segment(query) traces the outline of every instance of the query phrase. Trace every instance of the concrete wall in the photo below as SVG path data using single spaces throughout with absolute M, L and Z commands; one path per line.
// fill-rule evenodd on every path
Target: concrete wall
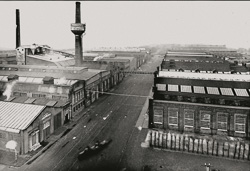
M 169 150 L 186 152 L 191 153 L 197 153 L 203 155 L 211 155 L 230 158 L 233 159 L 250 160 L 249 142 L 244 142 L 239 140 L 235 140 L 233 141 L 227 140 L 211 139 L 207 137 L 196 137 L 189 135 L 174 133 L 168 133 L 159 131 L 149 130 L 147 136 L 147 143 L 148 143 L 150 147 L 159 148 Z
M 8 141 L 13 140 L 17 142 L 17 148 L 16 148 L 19 153 L 21 149 L 21 140 L 20 135 L 22 134 L 18 133 L 15 133 L 9 132 L 2 130 L 0 130 L 0 149 L 2 150 L 9 151 L 9 149 L 6 149 L 6 145 Z

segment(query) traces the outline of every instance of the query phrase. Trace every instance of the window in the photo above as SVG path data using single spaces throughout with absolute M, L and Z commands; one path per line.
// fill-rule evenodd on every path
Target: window
M 29 135 L 30 150 L 35 150 L 36 149 L 36 145 L 39 144 L 39 130 L 38 130 L 36 131 L 35 131 Z
M 223 130 L 226 131 L 227 129 L 227 115 L 228 117 L 227 113 L 218 112 L 217 115 L 217 127 L 219 130 Z
M 210 120 L 211 112 L 209 111 L 200 111 L 200 127 L 203 129 L 209 129 L 210 127 Z
M 166 84 L 156 84 L 157 90 L 160 91 L 166 91 Z
M 32 137 L 32 146 L 36 144 L 37 143 L 36 140 L 36 134 L 33 134 Z
M 5 139 L 6 137 L 5 133 L 0 133 L 0 137 L 1 139 Z
M 154 123 L 159 124 L 163 124 L 163 107 L 155 107 L 154 110 Z
M 194 110 L 186 109 L 184 109 L 184 118 L 185 116 L 184 122 L 184 126 L 187 127 L 193 127 L 194 125 Z
M 27 93 L 20 93 L 20 96 L 27 96 Z
M 60 100 L 61 96 L 58 96 L 52 95 L 52 99 L 59 100 Z
M 241 114 L 236 114 L 235 117 L 235 132 L 244 133 L 245 133 L 245 128 L 246 120 L 246 116 Z
M 178 108 L 168 108 L 168 121 L 169 125 L 173 125 L 178 126 Z
M 50 125 L 50 121 L 48 121 L 44 123 L 43 129 L 45 129 L 49 127 Z

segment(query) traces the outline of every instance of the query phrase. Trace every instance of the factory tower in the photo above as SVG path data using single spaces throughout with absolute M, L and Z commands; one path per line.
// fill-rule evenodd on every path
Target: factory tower
M 71 31 L 74 33 L 75 37 L 75 66 L 81 66 L 81 65 L 83 62 L 83 58 L 82 41 L 82 35 L 85 31 L 85 27 L 86 25 L 81 23 L 81 15 L 80 2 L 76 2 L 76 8 L 75 23 L 72 23 L 71 26 Z

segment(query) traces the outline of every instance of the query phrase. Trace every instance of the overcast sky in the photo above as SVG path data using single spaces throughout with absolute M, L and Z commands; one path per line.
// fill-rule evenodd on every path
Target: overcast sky
M 241 47 L 250 49 L 250 2 L 246 2 L 226 1 L 222 2 L 194 1 L 184 2 L 172 1 L 139 1 L 135 2 L 127 1 L 81 1 L 81 9 L 82 23 L 86 23 L 86 34 L 83 38 L 83 48 L 86 49 L 94 47 L 113 47 L 136 46 L 152 44 L 170 44 L 174 43 L 187 44 L 210 44 L 227 45 L 227 47 L 237 48 Z M 41 1 L 37 2 L 27 1 L 10 2 L 6 1 L 0 1 L 0 19 L 1 23 L 0 32 L 0 47 L 11 48 L 15 48 L 15 9 L 20 9 L 21 31 L 21 43 L 24 45 L 35 43 L 48 45 L 55 49 L 74 48 L 74 36 L 70 29 L 70 24 L 75 22 L 75 1 Z

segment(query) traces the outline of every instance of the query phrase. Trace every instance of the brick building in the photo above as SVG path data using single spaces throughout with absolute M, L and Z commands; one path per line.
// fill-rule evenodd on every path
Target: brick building
M 154 91 L 153 99 L 149 99 L 149 126 L 152 128 L 158 128 L 166 130 L 175 130 L 181 132 L 205 133 L 206 134 L 232 136 L 239 137 L 250 138 L 250 105 L 249 94 L 250 96 L 249 88 L 250 77 L 249 73 L 233 74 L 229 73 L 195 72 L 194 70 L 188 72 L 172 71 L 159 71 L 155 73 L 153 92 Z

